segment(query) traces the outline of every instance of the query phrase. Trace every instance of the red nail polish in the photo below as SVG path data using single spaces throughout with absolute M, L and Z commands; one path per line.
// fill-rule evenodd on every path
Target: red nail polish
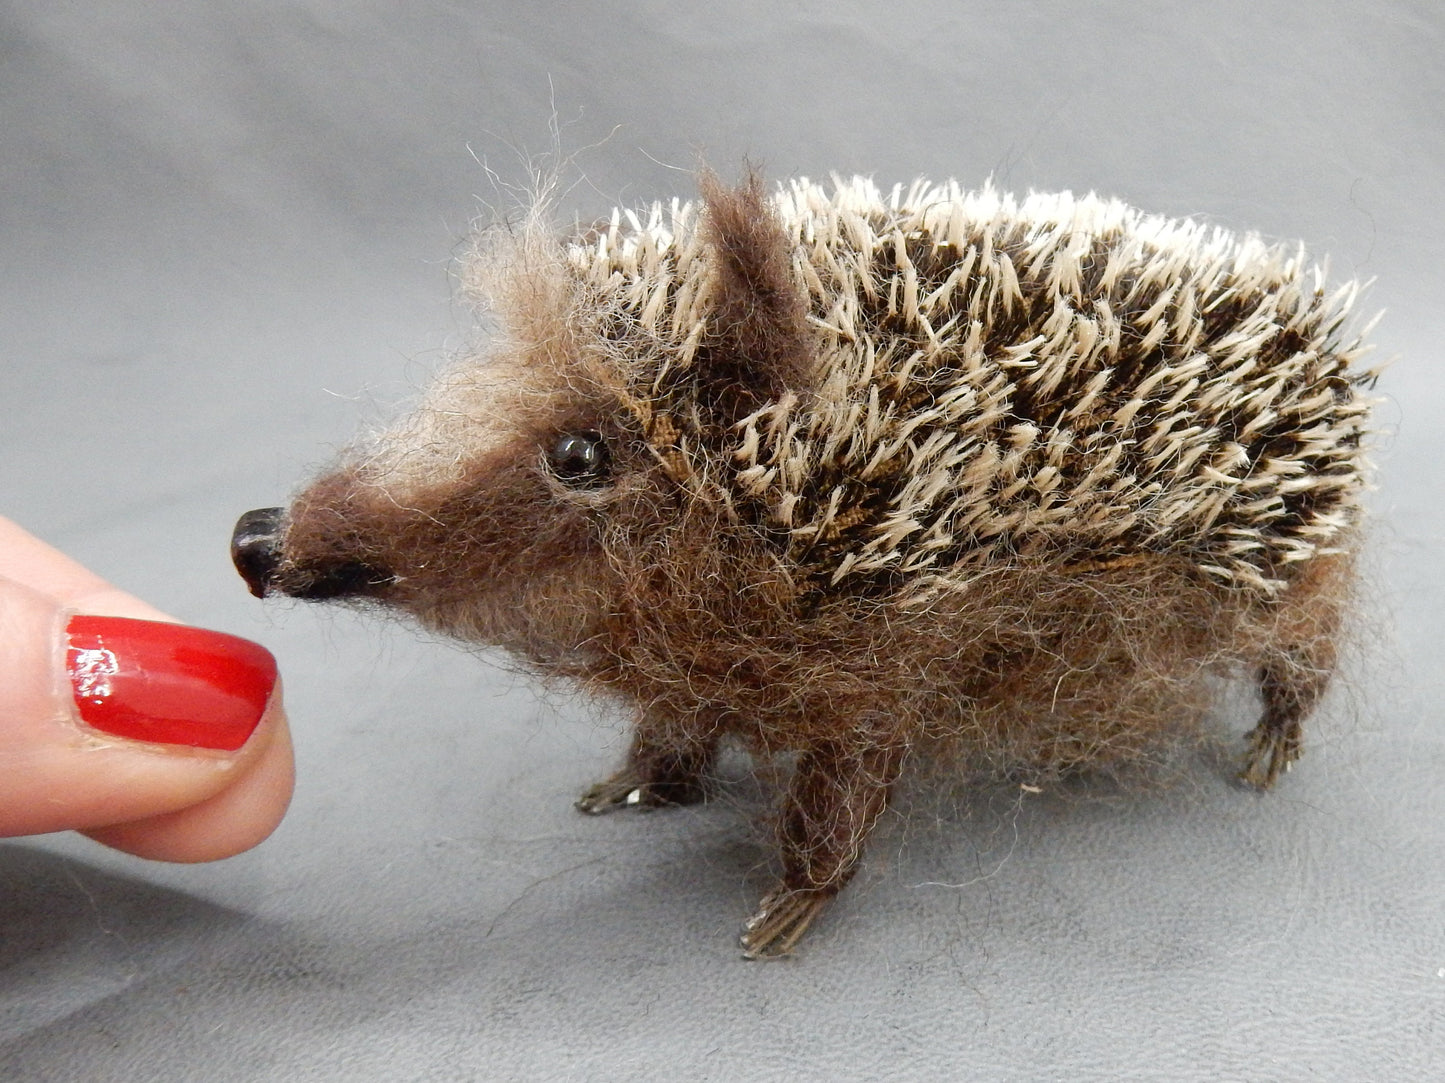
M 66 661 L 80 718 L 96 730 L 134 740 L 231 751 L 242 747 L 258 724 L 277 677 L 274 656 L 258 645 L 242 638 L 190 626 L 124 618 L 76 615 L 67 624 L 68 647 Z

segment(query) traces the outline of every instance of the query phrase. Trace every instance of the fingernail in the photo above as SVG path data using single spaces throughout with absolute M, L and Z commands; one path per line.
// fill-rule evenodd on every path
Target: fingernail
M 67 625 L 66 665 L 80 718 L 89 726 L 104 733 L 139 741 L 231 751 L 243 746 L 259 722 L 276 681 L 277 669 L 273 655 L 255 643 L 235 636 L 184 625 L 106 616 L 74 615 Z

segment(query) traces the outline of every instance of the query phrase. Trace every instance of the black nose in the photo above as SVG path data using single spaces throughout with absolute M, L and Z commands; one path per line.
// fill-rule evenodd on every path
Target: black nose
M 283 571 L 282 541 L 286 530 L 286 509 L 268 508 L 249 511 L 240 517 L 232 534 L 231 557 L 237 570 L 247 583 L 252 594 L 261 599 L 273 592 L 304 600 L 321 600 L 364 597 L 380 597 L 397 579 L 390 571 L 377 565 L 354 559 L 334 556 L 322 560 L 292 559 Z
M 233 532 L 230 549 L 232 560 L 237 570 L 247 583 L 251 593 L 259 598 L 265 597 L 272 583 L 280 561 L 280 537 L 284 528 L 284 508 L 266 508 L 249 511 L 240 517 Z

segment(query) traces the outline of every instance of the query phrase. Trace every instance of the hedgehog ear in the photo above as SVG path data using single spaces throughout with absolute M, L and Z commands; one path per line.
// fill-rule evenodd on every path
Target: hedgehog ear
M 704 203 L 703 236 L 710 255 L 714 274 L 709 331 L 693 362 L 700 402 L 716 420 L 727 426 L 790 391 L 806 397 L 816 378 L 816 350 L 807 319 L 807 295 L 793 273 L 794 244 L 766 193 L 764 181 L 750 166 L 742 183 L 731 189 L 708 169 L 701 174 L 700 188 Z

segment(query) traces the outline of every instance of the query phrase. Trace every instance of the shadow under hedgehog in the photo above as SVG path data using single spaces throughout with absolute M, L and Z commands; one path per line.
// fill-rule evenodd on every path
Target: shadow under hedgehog
M 757 757 L 796 757 L 777 823 L 782 878 L 746 923 L 741 942 L 748 957 L 786 955 L 857 868 L 867 838 L 911 756 L 949 754 L 973 769 L 1051 773 L 1138 758 L 1204 714 L 1222 673 L 1257 680 L 1264 711 L 1249 735 L 1243 778 L 1265 788 L 1300 754 L 1301 724 L 1329 682 L 1353 579 L 1369 407 L 1362 335 L 1347 324 L 1357 285 L 1332 289 L 1301 252 L 1097 198 L 916 184 L 884 193 L 862 178 L 823 187 L 798 179 L 770 193 L 754 173 L 734 189 L 704 173 L 700 201 L 619 213 L 590 231 L 554 231 L 541 204 L 518 226 L 485 233 L 467 270 L 467 288 L 500 324 L 487 349 L 441 374 L 412 415 L 349 454 L 285 508 L 248 512 L 233 536 L 233 558 L 255 593 L 382 603 L 459 639 L 502 646 L 546 676 L 563 676 L 635 706 L 636 725 L 624 767 L 580 798 L 583 812 L 699 801 L 720 740 L 737 740 Z

